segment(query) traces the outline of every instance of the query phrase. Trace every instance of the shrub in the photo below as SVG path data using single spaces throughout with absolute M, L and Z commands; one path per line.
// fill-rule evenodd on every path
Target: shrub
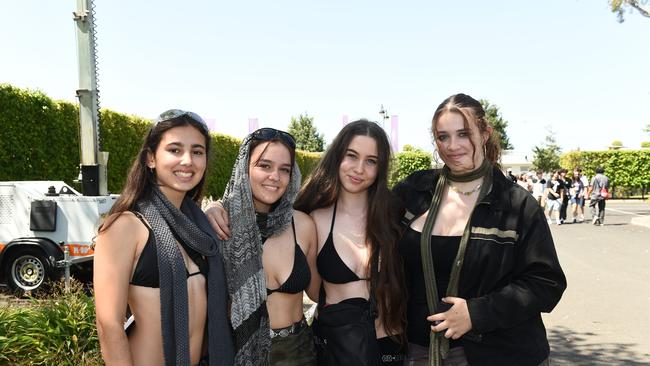
M 25 306 L 19 305 L 0 307 L 0 364 L 23 365 L 102 365 L 95 323 L 95 309 L 92 296 L 85 293 L 82 285 L 78 282 L 72 281 L 71 291 L 67 292 L 62 289 L 62 281 L 55 286 L 55 291 L 45 299 L 31 298 Z
M 423 151 L 403 151 L 395 154 L 389 176 L 389 186 L 391 187 L 412 173 L 418 170 L 431 169 L 432 163 L 432 159 L 431 154 Z
M 616 189 L 624 189 L 637 188 L 642 189 L 650 187 L 650 150 L 609 150 L 605 151 L 574 151 L 561 155 L 561 165 L 569 169 L 576 167 L 582 167 L 582 172 L 587 176 L 594 176 L 596 167 L 601 166 L 605 169 L 605 173 L 610 179 L 610 184 Z

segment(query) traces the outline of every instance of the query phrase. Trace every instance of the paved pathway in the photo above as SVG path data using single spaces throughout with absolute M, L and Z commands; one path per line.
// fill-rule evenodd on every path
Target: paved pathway
M 609 201 L 606 211 L 605 226 L 597 227 L 588 223 L 578 224 L 552 225 L 551 228 L 560 260 L 568 280 L 568 287 L 561 301 L 553 312 L 544 316 L 552 351 L 553 365 L 650 365 L 650 227 L 629 224 L 631 219 L 650 215 L 650 203 Z

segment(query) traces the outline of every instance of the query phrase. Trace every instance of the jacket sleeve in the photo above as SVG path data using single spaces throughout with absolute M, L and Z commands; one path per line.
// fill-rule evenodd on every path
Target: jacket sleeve
M 431 199 L 431 195 L 430 191 L 431 187 L 430 182 L 434 174 L 433 170 L 420 170 L 413 173 L 398 183 L 393 187 L 392 191 L 400 203 L 401 216 L 407 210 L 415 215 L 419 215 L 427 210 Z
M 560 266 L 551 233 L 542 210 L 531 197 L 525 201 L 524 208 L 520 213 L 519 237 L 516 243 L 515 254 L 515 261 L 510 282 L 498 289 L 483 296 L 476 298 L 467 299 L 468 306 L 472 323 L 472 330 L 477 333 L 485 333 L 501 328 L 509 328 L 534 317 L 543 312 L 550 312 L 560 300 L 562 294 L 566 287 L 566 278 Z

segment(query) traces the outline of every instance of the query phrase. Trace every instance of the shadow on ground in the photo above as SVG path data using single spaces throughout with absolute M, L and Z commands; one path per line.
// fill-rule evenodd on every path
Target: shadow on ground
M 635 344 L 627 343 L 603 343 L 597 341 L 598 335 L 594 333 L 578 333 L 566 327 L 556 327 L 553 329 L 547 329 L 548 337 L 551 347 L 551 357 L 552 365 L 593 366 L 617 365 L 636 366 L 646 366 L 650 364 L 650 350 L 645 353 L 639 352 Z

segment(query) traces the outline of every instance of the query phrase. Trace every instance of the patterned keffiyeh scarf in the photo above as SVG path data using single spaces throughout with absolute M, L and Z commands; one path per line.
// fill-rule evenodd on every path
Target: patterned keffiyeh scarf
M 226 277 L 231 301 L 231 322 L 234 329 L 235 353 L 234 365 L 267 365 L 270 346 L 269 322 L 266 307 L 266 284 L 264 271 L 262 265 L 262 237 L 268 237 L 280 233 L 287 228 L 291 221 L 293 214 L 292 206 L 301 184 L 301 176 L 298 166 L 294 163 L 290 180 L 285 193 L 266 217 L 266 226 L 258 225 L 252 197 L 249 175 L 249 151 L 252 138 L 250 134 L 243 141 L 228 184 L 223 197 L 223 205 L 229 214 L 231 235 L 229 240 L 225 241 L 220 248 L 225 262 Z

